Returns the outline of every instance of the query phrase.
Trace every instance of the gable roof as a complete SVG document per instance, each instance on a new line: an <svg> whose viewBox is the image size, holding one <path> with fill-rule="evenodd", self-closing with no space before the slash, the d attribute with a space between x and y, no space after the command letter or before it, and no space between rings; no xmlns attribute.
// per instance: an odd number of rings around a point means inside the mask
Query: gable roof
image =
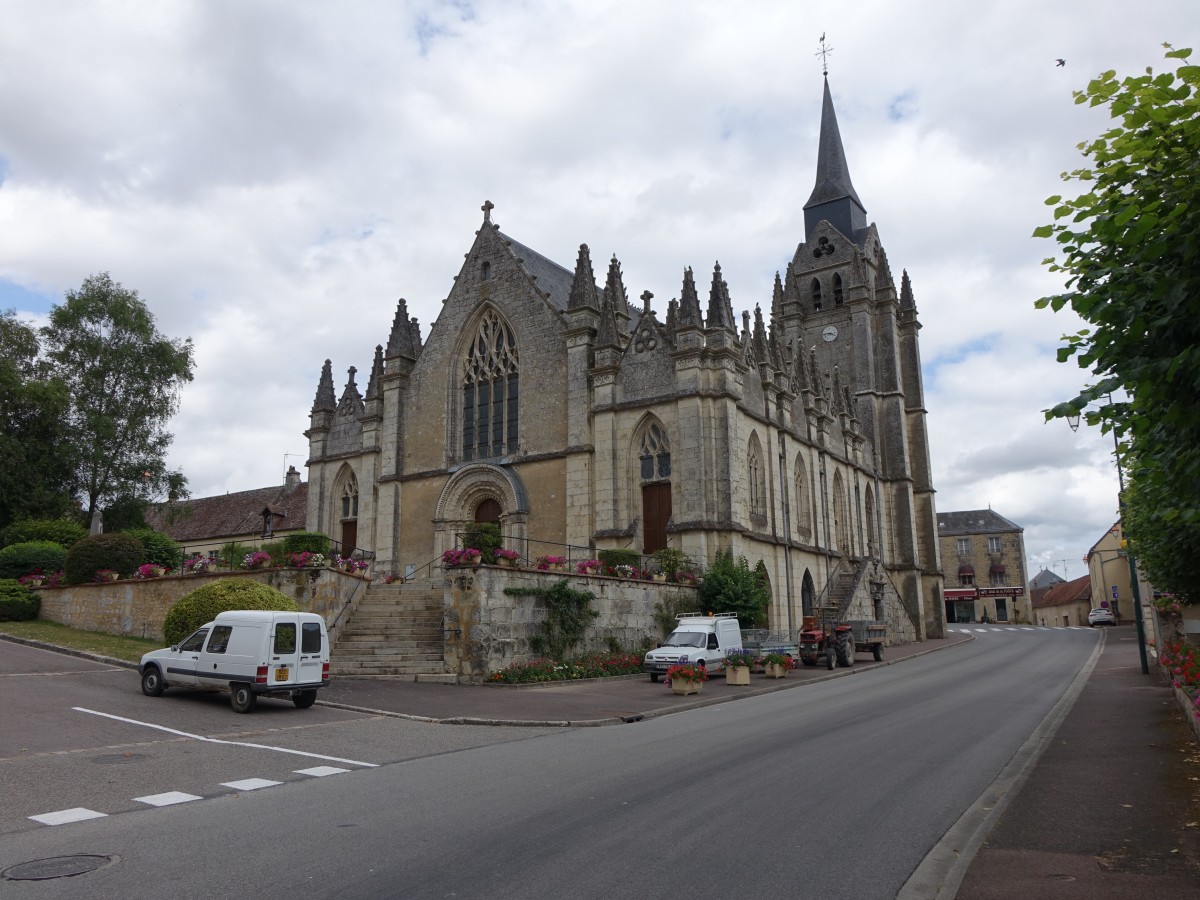
<svg viewBox="0 0 1200 900"><path fill-rule="evenodd" d="M197 498L156 506L147 511L145 518L149 526L179 542L261 534L263 529L263 510L270 508L275 532L305 528L308 482L301 482L293 486L281 485L203 498Z"/></svg>
<svg viewBox="0 0 1200 900"><path fill-rule="evenodd" d="M502 232L497 232L515 258L530 276L534 277L539 288L549 293L552 304L559 310L567 310L574 273Z"/></svg>
<svg viewBox="0 0 1200 900"><path fill-rule="evenodd" d="M1091 589L1090 576L1086 575L1071 581L1049 587L1039 596L1031 595L1031 604L1033 608L1038 608L1086 602L1090 605L1091 599Z"/></svg>
<svg viewBox="0 0 1200 900"><path fill-rule="evenodd" d="M941 512L937 514L939 536L1016 532L1023 532L1023 528L990 509L980 510Z"/></svg>
<svg viewBox="0 0 1200 900"><path fill-rule="evenodd" d="M1048 588L1058 584L1065 583L1065 579L1050 570L1043 569L1031 579L1030 584L1031 588L1035 589L1040 588Z"/></svg>

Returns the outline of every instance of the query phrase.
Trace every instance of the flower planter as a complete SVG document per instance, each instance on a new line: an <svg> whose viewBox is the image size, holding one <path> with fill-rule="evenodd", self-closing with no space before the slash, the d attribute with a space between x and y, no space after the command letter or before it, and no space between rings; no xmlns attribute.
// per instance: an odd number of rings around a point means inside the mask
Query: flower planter
<svg viewBox="0 0 1200 900"><path fill-rule="evenodd" d="M497 562L500 566L509 567L516 567L517 560L504 557L498 557Z"/></svg>
<svg viewBox="0 0 1200 900"><path fill-rule="evenodd" d="M119 579L119 573L112 571L109 572L97 573L96 578L97 581L102 583L107 582L113 582Z"/></svg>
<svg viewBox="0 0 1200 900"><path fill-rule="evenodd" d="M735 685L750 685L750 671L749 667L743 666L726 666L725 669L726 680L728 684Z"/></svg>
<svg viewBox="0 0 1200 900"><path fill-rule="evenodd" d="M786 666L778 664L772 664L764 666L764 674L769 678L783 678L787 676L788 670Z"/></svg>
<svg viewBox="0 0 1200 900"><path fill-rule="evenodd" d="M681 679L673 679L671 683L671 688L673 693L684 696L700 692L703 682L699 681L692 681Z"/></svg>
<svg viewBox="0 0 1200 900"><path fill-rule="evenodd" d="M660 583L665 583L667 579L666 575L662 573L652 575L652 580Z"/></svg>

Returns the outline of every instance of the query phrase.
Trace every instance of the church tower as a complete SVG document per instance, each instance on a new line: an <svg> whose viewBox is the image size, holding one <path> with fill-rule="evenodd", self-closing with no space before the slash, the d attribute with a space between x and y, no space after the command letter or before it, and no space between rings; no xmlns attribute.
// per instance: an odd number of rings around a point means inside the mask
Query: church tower
<svg viewBox="0 0 1200 900"><path fill-rule="evenodd" d="M940 621L940 566L917 333L920 327L907 274L898 293L876 226L868 222L866 209L852 182L827 77L824 86L815 186L804 208L805 238L794 253L787 279L792 289L783 306L789 344L814 354L819 370L836 372L849 397L861 433L874 458L864 463L875 468L881 500L895 512L866 528L877 529L886 562L913 573L901 591L914 617L932 625Z"/></svg>

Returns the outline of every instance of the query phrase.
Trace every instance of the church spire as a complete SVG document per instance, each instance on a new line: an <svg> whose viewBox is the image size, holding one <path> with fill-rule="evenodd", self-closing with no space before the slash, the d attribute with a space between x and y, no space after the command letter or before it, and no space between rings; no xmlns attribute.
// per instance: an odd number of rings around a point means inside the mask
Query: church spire
<svg viewBox="0 0 1200 900"><path fill-rule="evenodd" d="M696 289L692 270L690 266L685 269L681 294L679 316L679 323L680 327L692 326L703 327L704 323Z"/></svg>
<svg viewBox="0 0 1200 900"><path fill-rule="evenodd" d="M323 366L312 410L314 412L335 409L337 404L332 378L331 361L326 359Z"/></svg>
<svg viewBox="0 0 1200 900"><path fill-rule="evenodd" d="M568 305L568 309L589 308L595 310L600 309L600 305L588 244L580 244L575 271L570 290Z"/></svg>
<svg viewBox="0 0 1200 900"><path fill-rule="evenodd" d="M867 227L866 211L852 184L827 78L824 83L824 90L815 187L804 209L806 240L820 220L827 220L844 235L853 240L856 232Z"/></svg>

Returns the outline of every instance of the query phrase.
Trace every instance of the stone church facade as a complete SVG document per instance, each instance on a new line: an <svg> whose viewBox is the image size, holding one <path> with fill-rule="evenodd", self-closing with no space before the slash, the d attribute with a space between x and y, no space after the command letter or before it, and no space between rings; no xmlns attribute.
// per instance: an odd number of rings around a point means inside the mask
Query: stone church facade
<svg viewBox="0 0 1200 900"><path fill-rule="evenodd" d="M793 632L814 606L840 604L854 618L887 619L898 641L943 635L944 607L920 365L917 312L907 273L897 286L877 231L851 184L829 89L825 84L816 188L805 207L805 235L769 297L738 317L721 266L702 277L685 268L678 297L656 311L649 291L631 301L615 256L598 284L589 248L582 244L572 268L561 266L499 230L489 204L444 306L425 339L401 299L386 346L377 346L364 393L352 367L339 398L326 360L310 417L307 527L376 553L376 575L418 570L437 557L474 521L498 521L509 544L529 555L562 552L553 544L587 548L681 549L703 565L721 548L766 565L772 594L771 628Z"/></svg>

